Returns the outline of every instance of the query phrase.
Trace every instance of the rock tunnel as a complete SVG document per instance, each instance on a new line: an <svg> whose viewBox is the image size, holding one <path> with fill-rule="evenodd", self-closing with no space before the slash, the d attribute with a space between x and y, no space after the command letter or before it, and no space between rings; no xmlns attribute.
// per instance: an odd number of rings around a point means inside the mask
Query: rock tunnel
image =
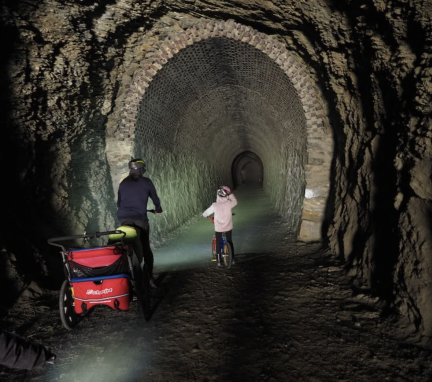
<svg viewBox="0 0 432 382"><path fill-rule="evenodd" d="M210 2L113 0L105 3L48 1L35 4L19 1L5 3L1 8L2 44L2 163L4 179L10 179L2 233L2 247L16 254L18 261L49 278L45 263L47 237L86 230L102 230L115 224L115 192L131 157L142 157L147 161L149 175L157 186L167 212L152 234L155 243L195 215L213 198L215 185L239 186L245 169L250 176L262 175L257 179L297 240L319 242L344 262L357 287L382 298L415 332L428 337L432 332L431 317L431 172L431 8L424 2L395 1L386 3L372 0L341 5L329 1L313 2Z"/></svg>

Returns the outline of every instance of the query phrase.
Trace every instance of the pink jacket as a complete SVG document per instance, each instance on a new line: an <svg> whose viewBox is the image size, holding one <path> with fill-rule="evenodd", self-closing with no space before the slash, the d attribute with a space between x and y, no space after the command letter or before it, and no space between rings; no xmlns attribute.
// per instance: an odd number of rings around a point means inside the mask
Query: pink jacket
<svg viewBox="0 0 432 382"><path fill-rule="evenodd" d="M232 216L232 210L237 204L237 200L233 193L227 197L223 197L217 196L216 202L211 205L208 209L203 212L203 217L207 217L214 213L214 223L216 232L225 232L229 231L233 229Z"/></svg>

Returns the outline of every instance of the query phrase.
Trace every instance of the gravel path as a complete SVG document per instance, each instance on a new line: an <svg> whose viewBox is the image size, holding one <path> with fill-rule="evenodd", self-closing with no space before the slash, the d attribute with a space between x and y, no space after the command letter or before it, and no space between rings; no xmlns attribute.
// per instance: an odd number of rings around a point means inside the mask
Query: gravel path
<svg viewBox="0 0 432 382"><path fill-rule="evenodd" d="M391 322L380 317L380 302L366 295L353 291L343 268L333 261L329 254L321 251L318 245L292 242L259 190L251 194L238 192L239 206L236 210L234 241L236 245L237 263L231 270L217 269L210 259L210 245L212 230L209 222L196 218L184 229L168 238L163 246L155 251L159 287L153 293L154 312L150 321L146 323L139 321L134 303L129 312L119 312L103 307L94 310L72 332L62 328L58 315L58 292L48 291L39 296L37 288L20 302L5 321L5 325L35 340L52 346L59 358L56 365L29 372L0 369L0 381L164 381L428 381L432 380L431 362L432 355L429 350L404 342Z"/></svg>

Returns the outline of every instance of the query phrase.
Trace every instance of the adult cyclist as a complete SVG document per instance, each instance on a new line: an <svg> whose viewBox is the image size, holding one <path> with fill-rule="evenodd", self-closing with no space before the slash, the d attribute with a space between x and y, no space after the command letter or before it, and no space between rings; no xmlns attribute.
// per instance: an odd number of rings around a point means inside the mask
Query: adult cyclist
<svg viewBox="0 0 432 382"><path fill-rule="evenodd" d="M150 246L149 233L150 228L147 213L147 208L148 198L151 199L155 207L155 211L158 215L162 213L161 203L153 183L149 178L143 176L146 171L146 165L143 159L136 158L131 160L128 164L129 170L129 175L119 184L117 203L117 217L121 224L132 224L138 228L140 232L140 236L143 252L144 263L147 265L150 277L150 282L154 287L153 271L154 257ZM142 261L140 254L137 254L141 263Z"/></svg>

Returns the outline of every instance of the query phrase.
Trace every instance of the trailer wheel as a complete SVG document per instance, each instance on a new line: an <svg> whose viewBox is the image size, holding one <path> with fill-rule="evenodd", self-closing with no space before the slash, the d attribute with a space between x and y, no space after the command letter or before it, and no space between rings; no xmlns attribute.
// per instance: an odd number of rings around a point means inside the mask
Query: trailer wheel
<svg viewBox="0 0 432 382"><path fill-rule="evenodd" d="M62 324L66 329L71 330L77 325L79 316L75 311L74 302L70 285L68 280L65 280L62 285L60 292L59 301L60 316Z"/></svg>

